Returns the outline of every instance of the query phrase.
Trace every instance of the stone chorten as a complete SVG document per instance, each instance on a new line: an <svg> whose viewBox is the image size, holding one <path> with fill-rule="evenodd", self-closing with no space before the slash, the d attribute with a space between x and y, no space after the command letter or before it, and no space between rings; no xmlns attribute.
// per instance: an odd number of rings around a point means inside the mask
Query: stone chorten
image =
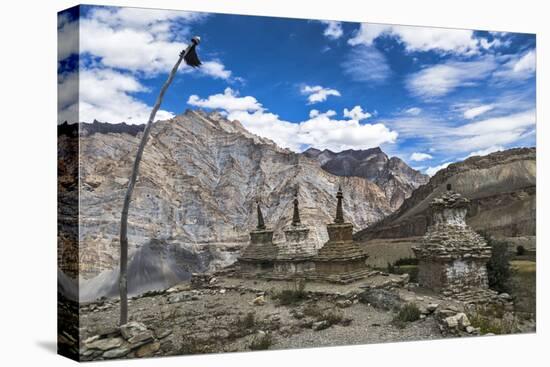
<svg viewBox="0 0 550 367"><path fill-rule="evenodd" d="M250 240L249 244L242 252L238 260L242 273L258 273L273 270L273 260L276 258L278 251L277 247L273 243L273 231L266 228L259 201L257 201L257 225L256 229L250 232Z"/></svg>
<svg viewBox="0 0 550 367"><path fill-rule="evenodd" d="M491 255L491 249L483 238L471 229L465 222L469 200L457 193L452 191L449 183L446 193L430 202L432 221L419 246L412 248L419 261L418 281L420 286L439 291L447 295L460 294L472 289L487 288L488 286L486 263Z"/></svg>
<svg viewBox="0 0 550 367"><path fill-rule="evenodd" d="M274 266L274 271L273 278L287 278L304 277L308 274L314 271L314 265L310 260L316 253L315 243L310 237L310 229L301 223L299 209L298 190L296 190L293 201L293 215L291 224L284 229L285 242L278 243L278 252Z"/></svg>
<svg viewBox="0 0 550 367"><path fill-rule="evenodd" d="M342 204L343 196L340 186L336 196L337 200L336 215L333 223L328 224L327 228L329 239L318 252L315 261L316 272L319 277L325 280L344 283L354 281L367 275L368 271L365 262L368 256L358 244L353 241L353 224L344 221Z"/></svg>

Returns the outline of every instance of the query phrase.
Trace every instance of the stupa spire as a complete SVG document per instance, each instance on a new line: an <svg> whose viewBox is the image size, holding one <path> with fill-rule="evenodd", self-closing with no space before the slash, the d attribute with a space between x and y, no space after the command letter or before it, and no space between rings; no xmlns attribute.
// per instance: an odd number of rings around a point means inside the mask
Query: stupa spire
<svg viewBox="0 0 550 367"><path fill-rule="evenodd" d="M301 224L301 222L299 214L299 209L298 204L299 206L298 197L298 189L296 189L293 202L294 207L293 214L292 224L293 226L297 226Z"/></svg>
<svg viewBox="0 0 550 367"><path fill-rule="evenodd" d="M334 222L334 223L339 224L344 223L343 210L342 203L343 195L341 187L339 184L338 191L336 196L337 200L336 215Z"/></svg>
<svg viewBox="0 0 550 367"><path fill-rule="evenodd" d="M266 228L263 216L261 209L259 200L256 201L257 205L257 230L265 230Z"/></svg>

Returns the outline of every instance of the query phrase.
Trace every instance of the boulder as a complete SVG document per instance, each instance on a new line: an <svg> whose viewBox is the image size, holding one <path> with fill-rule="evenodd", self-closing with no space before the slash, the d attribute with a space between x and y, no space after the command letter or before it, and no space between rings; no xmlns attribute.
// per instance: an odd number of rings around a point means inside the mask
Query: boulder
<svg viewBox="0 0 550 367"><path fill-rule="evenodd" d="M148 331L147 330L146 326L142 323L134 321L132 321L120 326L120 331L124 339L128 340L133 337L143 332Z"/></svg>
<svg viewBox="0 0 550 367"><path fill-rule="evenodd" d="M142 346L137 349L135 353L136 357L140 358L152 356L155 353L160 349L160 343L158 342L152 342L154 343L149 343Z"/></svg>

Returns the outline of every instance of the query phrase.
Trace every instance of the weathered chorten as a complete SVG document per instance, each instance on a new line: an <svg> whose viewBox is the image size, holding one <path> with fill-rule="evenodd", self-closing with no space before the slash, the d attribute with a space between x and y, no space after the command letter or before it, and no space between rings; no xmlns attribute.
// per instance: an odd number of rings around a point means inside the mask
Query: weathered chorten
<svg viewBox="0 0 550 367"><path fill-rule="evenodd" d="M344 221L342 204L343 194L340 186L337 193L337 201L336 216L334 222L327 225L329 239L318 252L315 258L315 263L316 273L318 277L325 280L344 283L354 281L367 275L368 271L365 262L368 256L353 240L352 236L353 232L353 224Z"/></svg>
<svg viewBox="0 0 550 367"><path fill-rule="evenodd" d="M314 241L310 237L310 229L301 223L299 212L298 192L296 191L293 203L293 216L292 223L284 229L285 241L278 244L278 252L274 266L273 278L285 278L304 277L309 273L314 272L314 265L311 259L316 253L316 249Z"/></svg>
<svg viewBox="0 0 550 367"><path fill-rule="evenodd" d="M249 244L242 252L238 260L242 274L254 274L273 271L273 261L276 257L278 252L277 248L273 243L273 231L266 228L260 206L259 202L257 202L257 225L256 229L250 232L250 240Z"/></svg>
<svg viewBox="0 0 550 367"><path fill-rule="evenodd" d="M467 213L469 200L452 191L449 183L446 193L430 202L432 221L420 245L412 249L419 261L418 281L420 286L436 290L448 295L459 294L475 288L488 288L486 263L491 255L491 249L483 238L475 232L466 224L465 220Z"/></svg>

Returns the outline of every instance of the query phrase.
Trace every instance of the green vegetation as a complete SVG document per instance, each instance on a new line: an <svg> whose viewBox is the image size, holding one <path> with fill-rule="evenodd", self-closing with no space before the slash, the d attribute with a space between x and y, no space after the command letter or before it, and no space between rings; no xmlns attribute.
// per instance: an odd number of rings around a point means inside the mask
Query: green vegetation
<svg viewBox="0 0 550 367"><path fill-rule="evenodd" d="M417 305L413 303L408 303L402 306L398 312L395 316L392 322L396 327L400 328L404 328L407 322L412 322L420 319L421 312Z"/></svg>
<svg viewBox="0 0 550 367"><path fill-rule="evenodd" d="M338 324L345 324L351 322L351 319L344 319L343 313L337 310L323 311L318 305L310 304L305 307L303 311L304 315L314 318L317 322L322 321L326 321L328 326L327 327Z"/></svg>
<svg viewBox="0 0 550 367"><path fill-rule="evenodd" d="M283 290L278 293L274 294L273 298L279 301L280 305L290 305L299 303L307 298L307 293L305 290L305 281L302 279L298 279L300 280L295 281L292 289L287 289Z"/></svg>
<svg viewBox="0 0 550 367"><path fill-rule="evenodd" d="M487 233L480 232L480 235L484 237L492 250L492 254L487 264L489 287L499 292L510 292L510 279L511 275L510 260L510 254L508 250L508 244L504 241L497 240Z"/></svg>
<svg viewBox="0 0 550 367"><path fill-rule="evenodd" d="M273 339L271 334L269 333L264 333L266 334L259 335L255 337L249 346L250 351L251 350L267 350L273 343Z"/></svg>
<svg viewBox="0 0 550 367"><path fill-rule="evenodd" d="M536 262L525 260L514 260L510 262L511 268L512 268L510 286L510 293L514 298L514 307L519 316L529 320L531 318L536 319Z"/></svg>
<svg viewBox="0 0 550 367"><path fill-rule="evenodd" d="M387 272L393 274L409 274L409 278L410 282L417 282L418 276L418 259L414 258L401 258L396 261L392 264L388 262L387 268Z"/></svg>
<svg viewBox="0 0 550 367"><path fill-rule="evenodd" d="M484 307L478 306L476 310L468 313L468 317L473 327L479 328L482 334L491 333L498 335L501 334L508 334L516 332L517 328L517 320L510 315L512 314L506 314L504 307L502 305L490 304Z"/></svg>

